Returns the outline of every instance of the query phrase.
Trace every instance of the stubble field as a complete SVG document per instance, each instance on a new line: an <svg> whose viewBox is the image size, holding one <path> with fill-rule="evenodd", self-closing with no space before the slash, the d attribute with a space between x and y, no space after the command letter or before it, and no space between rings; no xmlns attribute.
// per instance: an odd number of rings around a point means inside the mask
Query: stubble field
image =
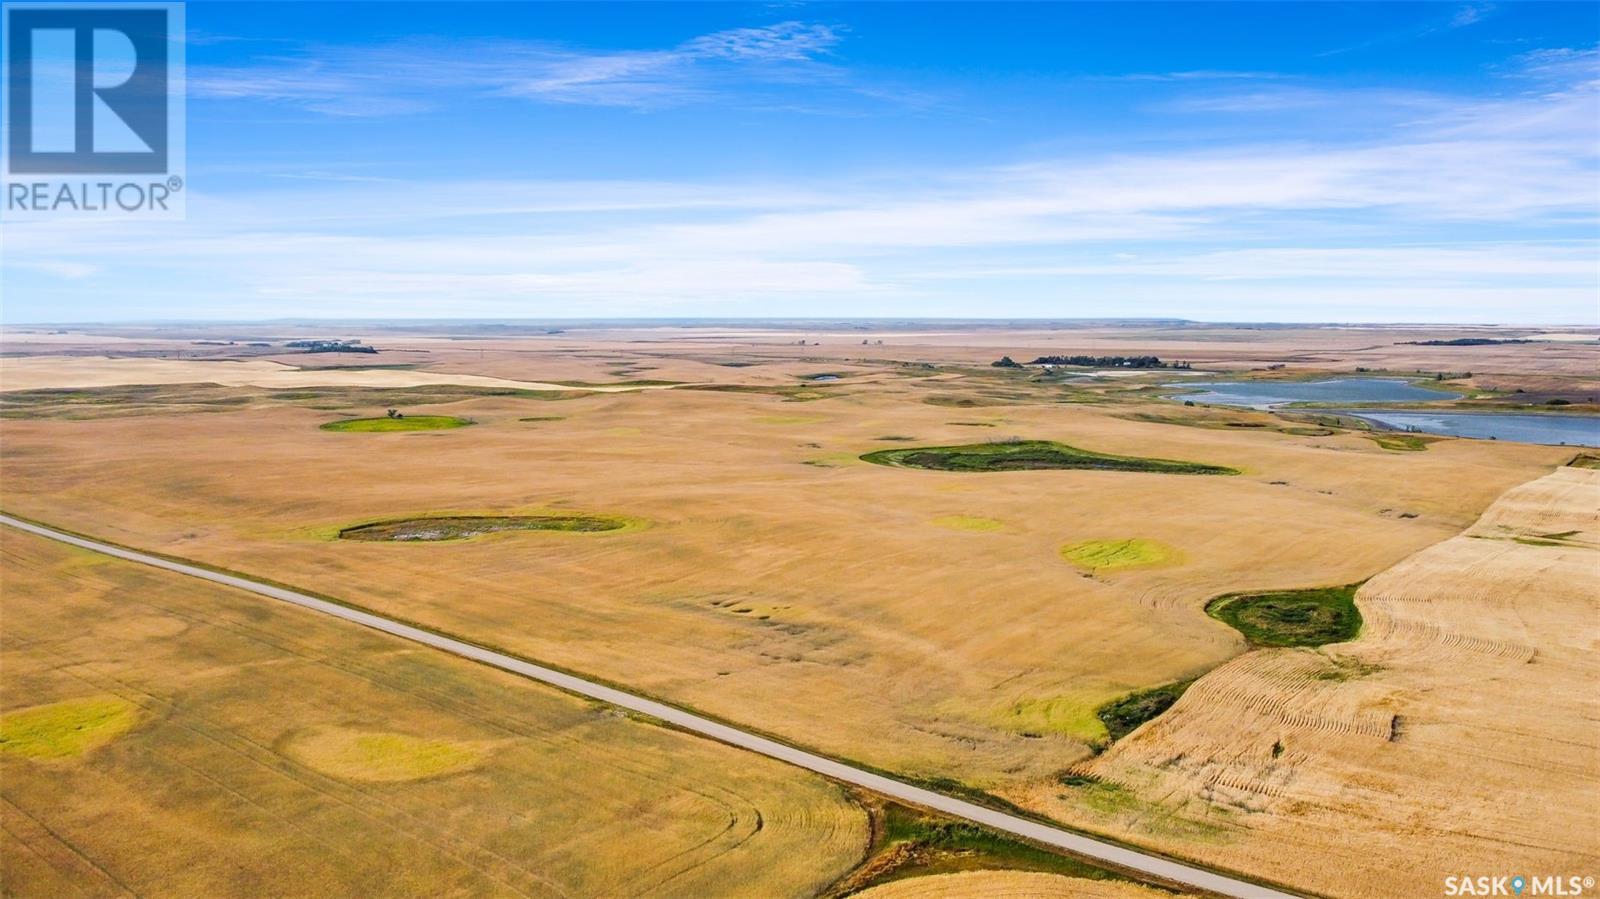
<svg viewBox="0 0 1600 899"><path fill-rule="evenodd" d="M867 842L867 815L835 785L804 772L616 714L596 705L391 638L213 585L103 557L7 529L3 532L5 709L0 718L0 819L5 893L20 896L363 895L376 887L395 895L703 895L735 882L752 895L812 896L856 863Z"/></svg>

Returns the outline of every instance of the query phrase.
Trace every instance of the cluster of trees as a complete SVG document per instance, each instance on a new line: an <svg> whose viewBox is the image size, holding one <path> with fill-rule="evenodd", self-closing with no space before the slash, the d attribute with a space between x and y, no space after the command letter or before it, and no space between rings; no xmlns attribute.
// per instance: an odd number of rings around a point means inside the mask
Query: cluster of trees
<svg viewBox="0 0 1600 899"><path fill-rule="evenodd" d="M1402 342L1400 345L1443 346L1474 346L1516 344L1525 344L1538 342L1530 339L1463 338L1445 339Z"/></svg>
<svg viewBox="0 0 1600 899"><path fill-rule="evenodd" d="M1185 361L1165 362L1156 356L1100 356L1078 355L1053 355L1038 357L1028 364L1043 365L1065 365L1102 368L1174 369L1189 369L1191 364Z"/></svg>
<svg viewBox="0 0 1600 899"><path fill-rule="evenodd" d="M374 354L378 352L376 348L364 345L358 340L331 340L308 339L285 342L285 347L303 349L309 353L326 353L331 352L364 353Z"/></svg>

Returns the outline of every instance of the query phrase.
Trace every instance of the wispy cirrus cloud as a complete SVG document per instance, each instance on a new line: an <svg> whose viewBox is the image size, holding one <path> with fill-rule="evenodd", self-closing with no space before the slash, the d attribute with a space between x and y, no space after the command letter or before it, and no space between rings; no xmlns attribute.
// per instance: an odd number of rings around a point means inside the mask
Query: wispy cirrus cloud
<svg viewBox="0 0 1600 899"><path fill-rule="evenodd" d="M192 67L189 76L190 94L199 99L262 100L340 116L380 116L422 112L465 98L517 98L538 102L652 109L710 100L731 101L766 84L805 82L832 85L848 93L852 88L839 70L823 60L843 38L840 28L823 24L789 21L767 26L731 29L700 36L669 48L595 51L541 42L503 40L442 43L436 40L404 40L377 46L316 46L295 53L264 56L248 66Z"/></svg>
<svg viewBox="0 0 1600 899"><path fill-rule="evenodd" d="M1495 12L1496 6L1491 3L1471 3L1457 9L1448 23L1448 27L1453 28L1465 27L1479 23Z"/></svg>
<svg viewBox="0 0 1600 899"><path fill-rule="evenodd" d="M1162 72L1138 72L1113 75L1101 75L1091 76L1092 80L1105 81L1166 82L1219 81L1258 80L1278 80L1288 77L1281 73L1266 71L1200 69Z"/></svg>

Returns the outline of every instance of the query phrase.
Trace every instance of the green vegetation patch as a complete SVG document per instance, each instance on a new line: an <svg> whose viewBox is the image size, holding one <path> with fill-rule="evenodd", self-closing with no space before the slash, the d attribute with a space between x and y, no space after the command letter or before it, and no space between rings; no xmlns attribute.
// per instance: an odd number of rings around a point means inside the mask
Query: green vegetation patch
<svg viewBox="0 0 1600 899"><path fill-rule="evenodd" d="M288 747L291 755L323 773L349 780L376 782L400 782L447 775L475 767L485 755L485 747L479 744L425 738L390 732L371 732L332 727L315 729L292 740Z"/></svg>
<svg viewBox="0 0 1600 899"><path fill-rule="evenodd" d="M134 704L113 696L93 696L0 713L0 751L34 759L61 759L75 757L107 743L131 729L137 723L138 709Z"/></svg>
<svg viewBox="0 0 1600 899"><path fill-rule="evenodd" d="M1141 538L1128 538L1111 540L1092 540L1069 544L1061 549L1062 557L1078 566L1097 571L1153 566L1178 560L1181 556L1178 550L1157 541Z"/></svg>
<svg viewBox="0 0 1600 899"><path fill-rule="evenodd" d="M347 419L324 423L320 426L323 430L343 432L391 432L437 430L458 428L473 424L470 420L453 416L410 415L406 416Z"/></svg>
<svg viewBox="0 0 1600 899"><path fill-rule="evenodd" d="M1009 870L1039 872L1099 880L1125 879L1122 875L999 833L979 825L893 803L859 797L873 818L873 842L866 859L856 870L822 894L830 899L845 896L880 884L914 877L980 870Z"/></svg>
<svg viewBox="0 0 1600 899"><path fill-rule="evenodd" d="M1206 607L1207 613L1240 631L1253 644L1259 646L1317 646L1351 640L1360 632L1362 620L1354 600L1359 583L1340 586L1269 592L1230 594L1212 600Z"/></svg>
<svg viewBox="0 0 1600 899"><path fill-rule="evenodd" d="M1073 695L1020 699L1006 707L1002 716L1002 725L1024 736L1037 736L1048 733L1059 733L1092 745L1103 743L1108 734L1103 722L1096 715L1097 706L1104 694L1096 696Z"/></svg>
<svg viewBox="0 0 1600 899"><path fill-rule="evenodd" d="M894 467L963 472L1071 469L1168 473L1236 475L1240 471L1228 467L1181 461L1116 455L1089 451L1052 441L1038 440L1012 441L961 445L879 450L860 456L865 461Z"/></svg>
<svg viewBox="0 0 1600 899"><path fill-rule="evenodd" d="M1096 712L1112 740L1119 739L1146 722L1153 719L1170 708L1194 680L1186 680L1132 693L1103 705Z"/></svg>
<svg viewBox="0 0 1600 899"><path fill-rule="evenodd" d="M1380 447L1386 450L1401 452L1412 452L1425 451L1428 445L1444 438L1405 433L1373 431L1362 435L1372 440Z"/></svg>
<svg viewBox="0 0 1600 899"><path fill-rule="evenodd" d="M510 531L600 532L620 530L627 526L627 520L617 517L573 514L569 515L478 516L444 516L409 518L363 524L343 529L338 532L339 539L366 541L426 542L467 539L487 534Z"/></svg>

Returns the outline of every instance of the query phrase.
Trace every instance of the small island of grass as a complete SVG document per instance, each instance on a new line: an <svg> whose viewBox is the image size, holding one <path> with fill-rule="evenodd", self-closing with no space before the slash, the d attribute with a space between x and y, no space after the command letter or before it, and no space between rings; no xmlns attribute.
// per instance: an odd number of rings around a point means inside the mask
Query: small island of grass
<svg viewBox="0 0 1600 899"><path fill-rule="evenodd" d="M1014 441L947 446L885 449L861 455L864 461L887 466L931 470L965 472L1070 469L1191 474L1235 475L1240 471L1229 467L1184 461L1116 455L1085 450L1053 441L1039 440L1018 440Z"/></svg>
<svg viewBox="0 0 1600 899"><path fill-rule="evenodd" d="M1212 600L1205 608L1208 614L1240 631L1253 645L1276 647L1315 646L1352 640L1359 632L1363 621L1353 599L1360 583L1340 586L1252 593L1229 594Z"/></svg>
<svg viewBox="0 0 1600 899"><path fill-rule="evenodd" d="M369 523L346 528L338 532L339 539L365 541L427 542L466 539L487 534L523 530L586 533L620 530L629 524L626 519L605 516L572 514L563 515L485 516L440 516L411 518Z"/></svg>
<svg viewBox="0 0 1600 899"><path fill-rule="evenodd" d="M467 419L451 416L413 415L347 419L324 423L320 426L322 430L342 432L395 432L452 429L466 426L474 423Z"/></svg>

